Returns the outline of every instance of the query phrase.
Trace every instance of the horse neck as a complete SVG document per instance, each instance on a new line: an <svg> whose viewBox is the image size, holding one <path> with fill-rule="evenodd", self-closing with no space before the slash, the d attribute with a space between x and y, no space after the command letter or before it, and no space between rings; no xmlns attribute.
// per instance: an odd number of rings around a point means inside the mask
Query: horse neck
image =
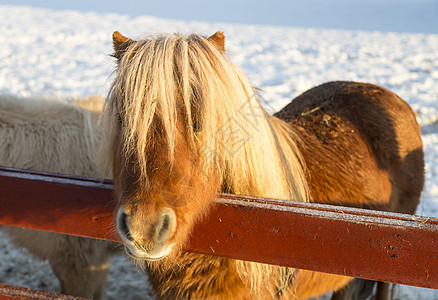
<svg viewBox="0 0 438 300"><path fill-rule="evenodd" d="M291 128L284 122L274 117L264 114L264 124L258 132L253 132L254 136L247 140L248 145L243 151L239 158L233 157L230 183L226 181L226 186L231 187L234 193L256 196L275 198L287 200L306 201L308 198L307 185L303 169L303 161L294 140L295 134Z"/></svg>

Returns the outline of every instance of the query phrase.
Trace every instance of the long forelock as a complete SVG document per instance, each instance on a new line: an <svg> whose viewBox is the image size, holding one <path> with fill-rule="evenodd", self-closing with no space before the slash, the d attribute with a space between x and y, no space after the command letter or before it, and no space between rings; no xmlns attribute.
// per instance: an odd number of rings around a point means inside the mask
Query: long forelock
<svg viewBox="0 0 438 300"><path fill-rule="evenodd" d="M158 36L148 40L135 42L126 50L118 68L118 74L110 92L109 98L113 103L110 108L114 116L119 115L123 124L122 131L124 149L127 155L135 153L142 175L146 176L146 158L145 153L148 146L148 136L154 123L158 123L162 126L166 141L169 160L173 164L176 139L178 135L177 131L183 129L190 146L194 147L197 141L193 127L193 117L199 118L200 115L193 116L192 107L200 104L194 103L195 99L203 98L204 89L200 88L199 80L206 80L204 63L212 60L210 56L219 54L205 38L195 34L185 38L180 34ZM178 122L182 122L183 126L177 126Z"/></svg>
<svg viewBox="0 0 438 300"><path fill-rule="evenodd" d="M126 51L119 65L118 74L109 97L114 101L112 115L120 114L122 119L122 136L126 154L135 153L142 176L147 177L146 170L147 158L145 154L148 147L148 134L155 119L158 119L167 145L166 149L171 163L174 161L176 141L182 129L188 144L200 160L199 166L208 177L211 171L216 168L226 177L234 192L249 195L299 200L306 200L308 196L302 165L302 160L293 139L287 139L290 148L284 154L279 144L287 138L277 137L267 119L270 118L260 105L251 85L243 74L207 39L199 35L192 35L185 37L179 34L156 36L148 40L133 43ZM200 124L201 132L194 132L192 123L195 118Z"/></svg>

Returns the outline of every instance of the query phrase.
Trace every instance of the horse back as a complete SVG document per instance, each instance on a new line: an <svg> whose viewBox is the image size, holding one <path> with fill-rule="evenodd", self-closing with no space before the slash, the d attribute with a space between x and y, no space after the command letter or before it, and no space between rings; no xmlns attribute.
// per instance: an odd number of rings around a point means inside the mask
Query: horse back
<svg viewBox="0 0 438 300"><path fill-rule="evenodd" d="M97 124L104 101L101 97L90 97L83 99L39 98L23 98L0 94L0 165L10 167L29 169L48 172L52 172L94 177L100 176L95 165L95 154L99 136Z"/></svg>
<svg viewBox="0 0 438 300"><path fill-rule="evenodd" d="M381 87L370 84L350 82L330 82L314 88L300 95L275 115L293 127L302 140L297 142L306 163L306 175L313 200L317 202L387 210L408 213L414 213L419 200L424 180L424 162L420 130L413 111L406 102L393 93Z"/></svg>

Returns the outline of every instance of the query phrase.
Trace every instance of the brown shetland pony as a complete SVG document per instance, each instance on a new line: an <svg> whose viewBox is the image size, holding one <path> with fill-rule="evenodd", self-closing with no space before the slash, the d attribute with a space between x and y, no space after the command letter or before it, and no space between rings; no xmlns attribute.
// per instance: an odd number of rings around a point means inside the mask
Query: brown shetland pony
<svg viewBox="0 0 438 300"><path fill-rule="evenodd" d="M210 205L219 191L240 194L304 201L312 201L411 213L415 212L423 185L423 154L419 128L413 112L406 102L386 89L370 84L347 82L331 82L312 89L297 98L274 116L269 116L260 105L252 87L244 75L226 58L223 34L219 32L208 39L194 34L187 37L177 34L157 36L147 40L135 41L114 32L113 40L118 65L117 74L104 114L106 129L102 158L113 171L117 202L116 227L128 255L144 265L159 296L164 299L291 299L318 296L330 290L340 290L351 278L263 264L182 252L194 224L207 214Z"/></svg>

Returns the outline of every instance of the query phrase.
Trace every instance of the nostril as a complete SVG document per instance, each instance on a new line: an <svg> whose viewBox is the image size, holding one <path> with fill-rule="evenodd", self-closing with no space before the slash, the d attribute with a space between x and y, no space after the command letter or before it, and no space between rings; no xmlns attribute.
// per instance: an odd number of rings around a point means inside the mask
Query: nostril
<svg viewBox="0 0 438 300"><path fill-rule="evenodd" d="M125 237L130 241L134 240L133 239L131 235L130 231L127 224L127 215L124 213L121 214L120 223L120 228Z"/></svg>
<svg viewBox="0 0 438 300"><path fill-rule="evenodd" d="M176 216L173 210L169 209L165 209L162 213L159 220L158 225L156 229L156 237L157 241L165 241L174 233L176 226Z"/></svg>
<svg viewBox="0 0 438 300"><path fill-rule="evenodd" d="M161 227L159 231L158 236L159 237L163 236L164 233L169 229L170 221L169 215L165 214L163 218Z"/></svg>

